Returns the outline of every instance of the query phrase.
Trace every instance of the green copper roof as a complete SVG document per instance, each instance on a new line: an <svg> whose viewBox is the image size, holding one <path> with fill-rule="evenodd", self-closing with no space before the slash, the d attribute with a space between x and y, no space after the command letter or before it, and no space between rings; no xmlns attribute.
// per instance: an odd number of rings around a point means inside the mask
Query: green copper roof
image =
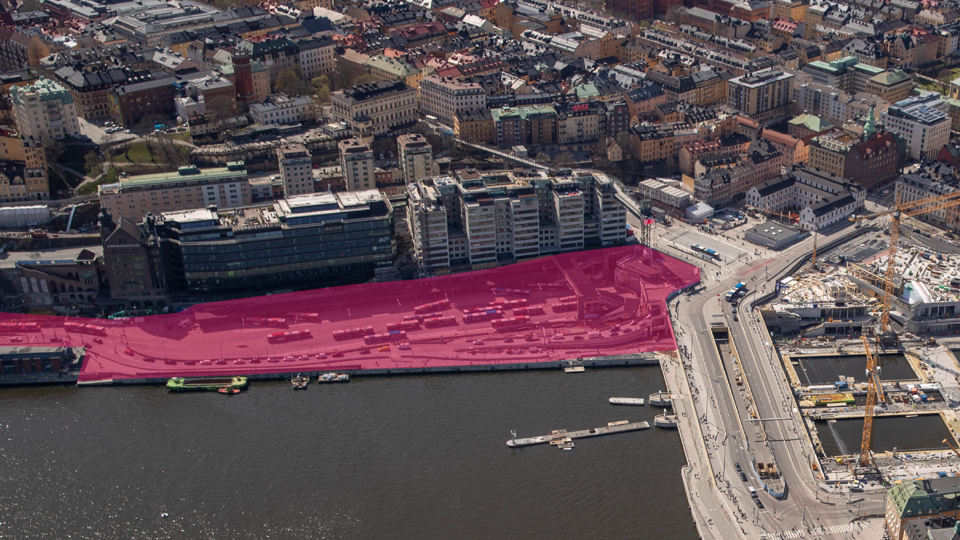
<svg viewBox="0 0 960 540"><path fill-rule="evenodd" d="M21 93L37 92L41 101L61 100L63 104L74 103L72 96L64 87L55 81L41 77L32 84L11 86L10 93L14 103L19 104L21 99Z"/></svg>
<svg viewBox="0 0 960 540"><path fill-rule="evenodd" d="M868 117L865 123L863 132L865 140L868 135L876 133L876 125L874 109L872 106L869 111Z"/></svg>
<svg viewBox="0 0 960 540"><path fill-rule="evenodd" d="M869 80L885 86L892 86L907 80L911 80L910 76L900 70L889 70L875 76Z"/></svg>
<svg viewBox="0 0 960 540"><path fill-rule="evenodd" d="M825 131L834 127L831 123L821 117L810 114L802 114L787 122L791 125L801 125L814 132L815 133L819 133Z"/></svg>

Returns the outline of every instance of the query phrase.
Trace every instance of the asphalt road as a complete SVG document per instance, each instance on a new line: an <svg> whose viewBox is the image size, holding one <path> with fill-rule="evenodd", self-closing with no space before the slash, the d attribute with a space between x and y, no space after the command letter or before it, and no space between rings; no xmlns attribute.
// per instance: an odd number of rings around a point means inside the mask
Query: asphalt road
<svg viewBox="0 0 960 540"><path fill-rule="evenodd" d="M712 468L718 479L717 488L709 493L697 492L698 503L724 508L727 512L713 520L724 519L729 527L741 528L748 537L774 537L771 533L811 529L807 534L825 537L869 537L876 534L875 528L861 529L859 524L851 525L854 509L848 503L852 495L831 493L833 488L818 485L808 458L812 453L777 358L755 315L749 311L749 303L761 290L771 291L778 272L812 251L813 239L809 238L781 252L773 253L761 249L760 254L741 264L716 266L703 263L706 288L696 295L683 296L670 307L678 322L679 344L689 346L689 366L686 370L694 395L695 414L699 417ZM750 450L764 446L753 424L742 425L739 419L744 409L732 392L714 348L710 327L714 322L729 327L755 401L760 418L792 418L786 421L764 422L766 438L788 487L786 499L778 502L765 493L760 495L765 507L760 511L750 500L747 485L760 488L748 473L748 483L742 482L734 469L735 461L743 467L750 462ZM738 305L738 321L733 321L729 305L717 298L739 281L745 281L754 292ZM859 508L862 513L883 513L883 496L863 500ZM832 239L849 235L854 231L851 224L841 224L836 231L819 236L818 242L821 246ZM733 245L738 232L731 231L727 240ZM727 358L727 372L734 370L733 363ZM717 530L716 537L724 537Z"/></svg>

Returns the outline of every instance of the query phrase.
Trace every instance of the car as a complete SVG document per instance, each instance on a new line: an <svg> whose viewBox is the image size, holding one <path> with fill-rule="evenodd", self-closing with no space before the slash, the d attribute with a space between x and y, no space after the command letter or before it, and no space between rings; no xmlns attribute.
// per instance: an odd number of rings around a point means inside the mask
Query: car
<svg viewBox="0 0 960 540"><path fill-rule="evenodd" d="M156 360L152 357L147 356L143 357L143 359L145 362L154 363L155 361Z"/></svg>
<svg viewBox="0 0 960 540"><path fill-rule="evenodd" d="M205 359L200 362L200 365L206 365L204 366L212 365L213 362L212 361L208 359Z"/></svg>
<svg viewBox="0 0 960 540"><path fill-rule="evenodd" d="M307 355L303 355L299 356L299 358L300 361L307 361L309 360L309 356Z"/></svg>
<svg viewBox="0 0 960 540"><path fill-rule="evenodd" d="M745 474L746 473L740 472L739 475L741 479L743 482L747 482L747 478Z"/></svg>
<svg viewBox="0 0 960 540"><path fill-rule="evenodd" d="M361 354L369 354L370 352L371 351L367 348L363 348L358 352Z"/></svg>
<svg viewBox="0 0 960 540"><path fill-rule="evenodd" d="M243 364L246 362L242 359L235 359L233 363L236 364Z"/></svg>
<svg viewBox="0 0 960 540"><path fill-rule="evenodd" d="M764 507L764 506L761 500L757 498L758 499L754 499L754 500L756 504L759 509L763 509Z"/></svg>
<svg viewBox="0 0 960 540"><path fill-rule="evenodd" d="M885 196L889 194L890 190L888 189L881 191L881 196Z"/></svg>
<svg viewBox="0 0 960 540"><path fill-rule="evenodd" d="M343 353L338 350L334 349L331 356L334 357L342 357L344 356Z"/></svg>
<svg viewBox="0 0 960 540"><path fill-rule="evenodd" d="M326 354L324 353L318 353L316 357L317 357L318 360L326 359Z"/></svg>
<svg viewBox="0 0 960 540"><path fill-rule="evenodd" d="M579 335L574 337L574 340L584 340L584 337Z"/></svg>
<svg viewBox="0 0 960 540"><path fill-rule="evenodd" d="M412 348L410 344L405 342L404 343L400 343L398 347L401 350L409 350Z"/></svg>
<svg viewBox="0 0 960 540"><path fill-rule="evenodd" d="M165 364L173 366L177 365L177 363L175 360L167 359L169 360L165 360Z"/></svg>
<svg viewBox="0 0 960 540"><path fill-rule="evenodd" d="M92 345L86 342L85 342L81 345L85 348L92 348Z"/></svg>
<svg viewBox="0 0 960 540"><path fill-rule="evenodd" d="M48 340L51 342L62 342L62 338L56 337L52 337Z"/></svg>
<svg viewBox="0 0 960 540"><path fill-rule="evenodd" d="M565 339L565 337L563 333L558 333L553 336L554 341L555 340L561 340Z"/></svg>
<svg viewBox="0 0 960 540"><path fill-rule="evenodd" d="M214 362L218 365L223 365L227 364L227 360L222 358L218 359Z"/></svg>
<svg viewBox="0 0 960 540"><path fill-rule="evenodd" d="M103 340L99 338L94 338L93 341L98 344L103 344Z"/></svg>
<svg viewBox="0 0 960 540"><path fill-rule="evenodd" d="M473 343L475 345L483 345L484 343L485 342L481 339L476 339L478 340L474 340Z"/></svg>
<svg viewBox="0 0 960 540"><path fill-rule="evenodd" d="M735 468L737 472L742 472L742 468L739 462L735 462Z"/></svg>
<svg viewBox="0 0 960 540"><path fill-rule="evenodd" d="M390 351L390 347L389 345L385 345L378 348L378 352L385 352Z"/></svg>
<svg viewBox="0 0 960 540"><path fill-rule="evenodd" d="M192 366L197 364L197 362L192 360L190 361L185 362L185 365Z"/></svg>
<svg viewBox="0 0 960 540"><path fill-rule="evenodd" d="M132 133L131 130L127 129L125 129L124 132L126 134L130 134Z"/></svg>
<svg viewBox="0 0 960 540"><path fill-rule="evenodd" d="M22 337L12 337L8 339L10 340L9 341L13 343L19 343L24 341Z"/></svg>
<svg viewBox="0 0 960 540"><path fill-rule="evenodd" d="M511 338L506 338L505 340L504 338L504 343L512 343L515 341Z"/></svg>
<svg viewBox="0 0 960 540"><path fill-rule="evenodd" d="M257 357L254 357L249 360L250 363L257 364L261 363L261 359Z"/></svg>
<svg viewBox="0 0 960 540"><path fill-rule="evenodd" d="M292 356L288 356L283 359L284 362L294 362L295 360L296 359Z"/></svg>
<svg viewBox="0 0 960 540"><path fill-rule="evenodd" d="M125 349L123 353L129 356L134 356L134 351L130 349Z"/></svg>
<svg viewBox="0 0 960 540"><path fill-rule="evenodd" d="M623 331L625 333L629 333L633 331L635 329L627 327L629 328L624 328Z"/></svg>
<svg viewBox="0 0 960 540"><path fill-rule="evenodd" d="M269 357L267 360L268 363L278 363L279 361L279 359L275 357Z"/></svg>
<svg viewBox="0 0 960 540"><path fill-rule="evenodd" d="M734 313L733 318L734 321L737 322L739 321L737 313Z"/></svg>

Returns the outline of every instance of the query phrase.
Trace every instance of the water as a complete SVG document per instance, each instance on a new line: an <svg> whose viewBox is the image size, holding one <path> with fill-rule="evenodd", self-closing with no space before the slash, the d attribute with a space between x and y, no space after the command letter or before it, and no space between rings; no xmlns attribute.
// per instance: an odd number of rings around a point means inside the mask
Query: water
<svg viewBox="0 0 960 540"><path fill-rule="evenodd" d="M572 452L543 446L511 451L504 445L512 428L521 436L541 435L555 428L583 429L622 419L653 421L658 408L609 406L609 396L642 397L664 387L658 367L592 370L574 375L553 371L353 379L349 384L310 385L309 390L296 392L284 383L254 383L248 392L230 397L214 393L172 394L157 386L88 388L60 387L6 389L0 392L0 502L4 509L0 537L29 538L479 538L696 538L679 474L684 460L677 432L656 429L579 441Z"/></svg>
<svg viewBox="0 0 960 540"><path fill-rule="evenodd" d="M795 368L802 383L808 385L814 385L831 384L839 380L839 376L854 377L856 382L865 382L866 357L861 355L849 356L799 356L791 358L800 362ZM882 379L887 380L917 380L918 378L906 358L901 354L883 354L878 356L879 365L882 369Z"/></svg>
<svg viewBox="0 0 960 540"><path fill-rule="evenodd" d="M947 448L941 441L950 436L948 429L938 414L928 414L915 417L875 417L871 446L874 452L889 452L895 447L904 452L915 450ZM826 456L847 455L859 452L863 430L863 418L857 419L842 419L830 424L824 421L815 422Z"/></svg>

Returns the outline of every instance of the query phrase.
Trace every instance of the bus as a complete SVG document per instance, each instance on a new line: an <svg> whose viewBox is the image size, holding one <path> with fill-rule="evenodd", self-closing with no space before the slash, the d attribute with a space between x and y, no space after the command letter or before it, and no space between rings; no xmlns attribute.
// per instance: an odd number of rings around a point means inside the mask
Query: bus
<svg viewBox="0 0 960 540"><path fill-rule="evenodd" d="M243 324L245 325L262 326L266 326L266 318L258 317L244 317L243 320Z"/></svg>
<svg viewBox="0 0 960 540"><path fill-rule="evenodd" d="M505 288L498 287L490 289L493 294L507 296L529 296L530 290Z"/></svg>
<svg viewBox="0 0 960 540"><path fill-rule="evenodd" d="M500 308L497 306L489 305L491 306L487 306L479 308L471 308L463 310L463 315L471 315L475 314L484 313L490 310L495 310Z"/></svg>
<svg viewBox="0 0 960 540"><path fill-rule="evenodd" d="M365 327L358 327L350 329L334 331L333 336L334 340L339 340L359 338L363 337L367 335L376 334L372 326L367 326Z"/></svg>
<svg viewBox="0 0 960 540"><path fill-rule="evenodd" d="M702 255L719 261L720 257L719 253L712 249L701 246L697 244L691 246L692 250Z"/></svg>
<svg viewBox="0 0 960 540"><path fill-rule="evenodd" d="M286 319L280 318L267 318L266 321L266 325L270 326L279 327L287 327L287 323Z"/></svg>
<svg viewBox="0 0 960 540"><path fill-rule="evenodd" d="M463 322L468 324L482 322L502 318L503 312L497 309L489 309L482 312L463 315Z"/></svg>
<svg viewBox="0 0 960 540"><path fill-rule="evenodd" d="M425 314L437 310L443 310L449 308L450 304L449 300L442 300L421 305L414 308L414 314Z"/></svg>
<svg viewBox="0 0 960 540"><path fill-rule="evenodd" d="M563 312L576 311L578 306L577 302L566 302L552 305L552 310L556 313Z"/></svg>
<svg viewBox="0 0 960 540"><path fill-rule="evenodd" d="M514 316L523 315L541 315L545 313L543 305L532 305L534 306L523 307L514 309L513 312Z"/></svg>
<svg viewBox="0 0 960 540"><path fill-rule="evenodd" d="M301 330L297 330L285 332L278 332L266 335L268 343L283 343L292 341L296 341L313 338L310 329L303 329Z"/></svg>
<svg viewBox="0 0 960 540"><path fill-rule="evenodd" d="M569 290L570 288L569 284L565 282L557 282L553 283L548 283L539 285L540 290L545 291L560 291Z"/></svg>
<svg viewBox="0 0 960 540"><path fill-rule="evenodd" d="M64 322L64 330L69 332L70 331L101 336L106 336L106 329L102 326L86 324L74 322Z"/></svg>
<svg viewBox="0 0 960 540"><path fill-rule="evenodd" d="M365 344L372 344L389 342L400 341L404 341L406 338L406 332L401 330L399 331L394 331L386 333L368 335L364 337Z"/></svg>
<svg viewBox="0 0 960 540"><path fill-rule="evenodd" d="M300 321L319 322L321 321L319 313L287 313L286 316L296 321Z"/></svg>
<svg viewBox="0 0 960 540"><path fill-rule="evenodd" d="M436 317L428 318L424 320L424 326L428 328L440 327L445 326L453 326L457 324L455 317L451 316L444 316L440 317Z"/></svg>
<svg viewBox="0 0 960 540"><path fill-rule="evenodd" d="M726 300L729 302L733 302L733 301L742 297L746 295L747 289L745 283L739 282L733 289L729 290L726 294Z"/></svg>
<svg viewBox="0 0 960 540"><path fill-rule="evenodd" d="M513 316L515 317L510 317L498 319L492 321L492 327L496 329L503 329L521 326L530 323L530 316Z"/></svg>
<svg viewBox="0 0 960 540"><path fill-rule="evenodd" d="M570 296L559 298L558 303L562 304L566 303L577 302L577 297L575 294L574 296Z"/></svg>
<svg viewBox="0 0 960 540"><path fill-rule="evenodd" d="M422 315L405 315L401 318L403 322L410 322L412 321L417 322L421 322L425 317Z"/></svg>
<svg viewBox="0 0 960 540"><path fill-rule="evenodd" d="M388 332L392 331L407 330L420 330L420 321L403 321L405 322L393 323L389 323L386 328Z"/></svg>
<svg viewBox="0 0 960 540"><path fill-rule="evenodd" d="M521 307L527 305L527 299L517 299L515 300L496 300L491 304L494 306L501 309L512 309Z"/></svg>
<svg viewBox="0 0 960 540"><path fill-rule="evenodd" d="M39 323L33 322L22 322L18 323L12 322L7 323L0 323L0 333L10 333L33 332L40 332L41 330Z"/></svg>

